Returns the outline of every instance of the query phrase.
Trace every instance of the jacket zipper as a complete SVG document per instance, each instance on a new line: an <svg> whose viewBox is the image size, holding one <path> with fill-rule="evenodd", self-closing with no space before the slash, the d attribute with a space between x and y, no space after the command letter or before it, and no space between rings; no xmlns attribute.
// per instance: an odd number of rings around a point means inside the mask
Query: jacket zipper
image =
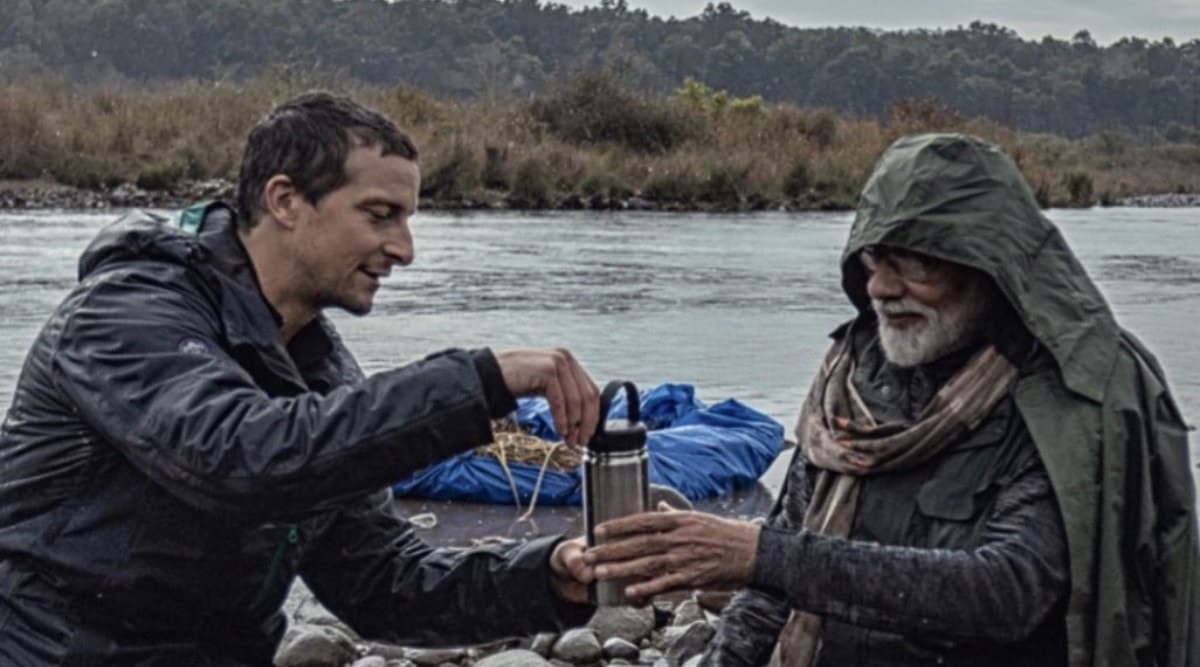
<svg viewBox="0 0 1200 667"><path fill-rule="evenodd" d="M299 543L299 532L297 524L289 524L284 538L278 545L274 553L261 589L251 604L252 608L258 608L265 600L277 575L285 553L290 546Z"/></svg>

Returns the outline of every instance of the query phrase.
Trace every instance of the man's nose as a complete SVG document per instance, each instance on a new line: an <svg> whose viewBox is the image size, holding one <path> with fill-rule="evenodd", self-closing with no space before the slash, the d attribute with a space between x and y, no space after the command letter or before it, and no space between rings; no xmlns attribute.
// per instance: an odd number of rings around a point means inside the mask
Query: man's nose
<svg viewBox="0 0 1200 667"><path fill-rule="evenodd" d="M888 261L880 261L867 281L867 294L872 299L883 300L900 298L904 296L906 289L903 281Z"/></svg>
<svg viewBox="0 0 1200 667"><path fill-rule="evenodd" d="M412 236L408 224L398 225L396 230L390 234L388 239L383 244L383 251L394 263L404 266L411 264L415 257L415 250Z"/></svg>

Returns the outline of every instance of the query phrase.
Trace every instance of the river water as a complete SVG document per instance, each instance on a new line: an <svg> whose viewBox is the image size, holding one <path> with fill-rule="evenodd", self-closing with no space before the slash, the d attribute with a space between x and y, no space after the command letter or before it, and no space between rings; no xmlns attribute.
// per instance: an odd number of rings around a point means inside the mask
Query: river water
<svg viewBox="0 0 1200 667"><path fill-rule="evenodd" d="M375 312L365 318L333 315L344 337L367 371L381 370L445 347L568 346L583 361L599 383L621 377L647 388L665 381L693 383L701 400L715 401L732 396L782 421L789 429L830 330L853 313L839 286L837 263L851 217L844 213L726 215L557 213L540 215L490 212L463 215L421 214L413 222L418 257L412 267L394 272L377 295ZM1122 321L1156 353L1191 424L1200 419L1200 209L1108 209L1049 211ZM53 307L75 282L77 256L98 228L115 217L114 213L32 211L0 213L0 364L0 404L7 405L28 346ZM769 490L777 490L785 463L783 456L762 479Z"/></svg>

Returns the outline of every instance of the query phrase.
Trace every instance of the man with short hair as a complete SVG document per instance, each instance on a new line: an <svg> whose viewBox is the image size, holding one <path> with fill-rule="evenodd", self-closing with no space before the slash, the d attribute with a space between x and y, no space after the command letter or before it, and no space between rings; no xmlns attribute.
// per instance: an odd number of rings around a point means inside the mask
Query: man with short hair
<svg viewBox="0 0 1200 667"><path fill-rule="evenodd" d="M765 526L689 512L646 514L602 524L595 533L607 543L584 554L598 578L639 577L627 592L635 598L692 587L744 586L725 611L702 665L1072 665L1195 665L1200 658L1200 591L1195 499L1184 425L1156 361L1116 320L1055 226L1043 216L1015 164L991 143L959 135L929 135L900 139L886 152L866 186L842 261L842 283L859 316L838 329L799 416L797 450L778 501Z"/></svg>
<svg viewBox="0 0 1200 667"><path fill-rule="evenodd" d="M389 485L423 467L491 440L490 420L512 411L517 395L546 395L557 427L575 447L587 441L598 417L598 395L592 380L566 350L448 350L410 365L365 377L321 310L335 306L359 315L369 312L382 278L414 260L408 221L416 209L419 183L416 148L390 121L344 97L315 92L282 104L254 128L247 144L239 184L239 216L222 204L188 210L181 218L182 231L162 216L135 211L100 232L80 259L79 280L33 343L0 434L0 665L269 665L286 623L280 608L294 577L301 576L320 601L361 635L401 643L465 643L580 624L590 615L578 544L550 537L515 546L468 550L432 549L392 509Z"/></svg>

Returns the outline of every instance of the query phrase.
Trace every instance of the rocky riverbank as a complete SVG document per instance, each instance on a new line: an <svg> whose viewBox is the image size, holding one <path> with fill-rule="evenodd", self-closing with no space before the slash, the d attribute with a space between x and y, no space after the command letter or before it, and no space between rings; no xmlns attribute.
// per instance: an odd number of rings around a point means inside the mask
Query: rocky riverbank
<svg viewBox="0 0 1200 667"><path fill-rule="evenodd" d="M236 189L231 182L220 179L201 181L192 181L171 190L146 190L128 182L102 189L82 189L45 181L28 181L0 182L0 210L33 209L100 210L114 208L181 208L196 202L217 199L233 201Z"/></svg>
<svg viewBox="0 0 1200 667"><path fill-rule="evenodd" d="M200 201L221 200L233 203L236 192L236 185L224 178L183 182L168 190L148 190L129 183L98 189L77 188L46 181L24 181L0 182L0 210L44 209L89 210L136 208L174 209L184 207ZM492 196L478 198L464 197L422 197L421 208L425 210L616 210L682 212L848 210L850 202L822 201L796 201L776 202L750 197L727 202L657 201L640 196L568 195L559 200L527 202L513 196L496 193ZM1200 207L1200 193L1170 193L1134 196L1118 200L1114 205L1134 207Z"/></svg>
<svg viewBox="0 0 1200 667"><path fill-rule="evenodd" d="M653 606L641 608L610 608L600 610L586 626L566 631L514 638L481 646L431 649L401 646L364 640L319 604L302 582L296 581L283 607L290 626L276 656L275 667L548 667L643 665L666 667L693 666L718 627L719 613L730 597L727 593L705 592L660 597ZM532 521L514 520L514 507L404 498L396 500L398 513L408 517L424 541L435 547L462 547L526 539L547 534L579 535L583 529L579 506L538 507ZM721 515L749 519L764 516L772 505L772 493L760 484L738 490L729 496L696 501L695 509ZM651 485L651 505L663 500L677 507L692 507L688 500L669 488Z"/></svg>
<svg viewBox="0 0 1200 667"><path fill-rule="evenodd" d="M275 667L598 667L612 665L647 665L655 667L693 667L716 630L720 607L728 600L725 594L698 594L641 608L624 607L600 609L587 625L560 633L547 633L501 641L482 646L438 649L407 647L364 640L322 607L302 583L296 582L284 607L290 625L275 658Z"/></svg>
<svg viewBox="0 0 1200 667"><path fill-rule="evenodd" d="M1164 208L1200 207L1200 193L1167 193L1161 194L1142 195L1124 198L1117 202L1118 206L1139 207Z"/></svg>
<svg viewBox="0 0 1200 667"><path fill-rule="evenodd" d="M0 210L43 209L94 210L134 208L153 208L164 209L181 208L200 201L221 200L232 203L236 194L235 183L222 179L183 182L168 190L148 190L129 183L98 189L82 189L44 181L0 182ZM485 197L422 197L420 204L423 210L625 210L682 212L705 211L820 210L846 209L846 204L813 203L809 204L770 202L764 199L746 198L720 203L668 201L655 201L639 196L580 195L572 194L557 200L526 201L511 194L496 193Z"/></svg>

